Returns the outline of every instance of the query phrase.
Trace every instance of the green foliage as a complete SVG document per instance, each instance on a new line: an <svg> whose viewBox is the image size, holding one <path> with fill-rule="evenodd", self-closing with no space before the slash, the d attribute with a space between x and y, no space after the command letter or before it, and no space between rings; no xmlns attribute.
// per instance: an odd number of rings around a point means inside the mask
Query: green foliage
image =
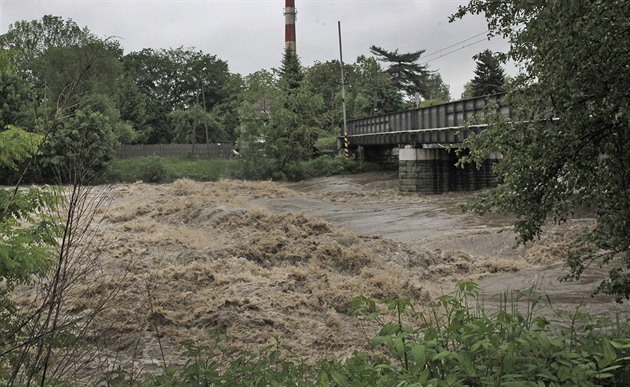
<svg viewBox="0 0 630 387"><path fill-rule="evenodd" d="M283 55L281 68L279 70L280 81L285 89L298 89L304 78L303 70L298 56L293 48L287 45Z"/></svg>
<svg viewBox="0 0 630 387"><path fill-rule="evenodd" d="M5 77L13 91L11 104L5 106L8 112L2 111L3 118L25 126L29 131L42 134L46 140L42 147L42 157L37 159L37 163L29 163L30 169L20 176L19 181L34 180L36 174L49 183L60 177L64 183L89 176L94 178L107 166L119 141L130 141L135 135L131 127L120 120L120 116L112 97L115 93L117 80L121 72L120 58L122 51L117 41L97 38L87 28L81 29L71 20L65 21L61 18L48 15L39 20L18 22L11 26L8 32L0 37L0 47L11 52L10 59L20 80Z"/></svg>
<svg viewBox="0 0 630 387"><path fill-rule="evenodd" d="M386 73L374 57L359 56L353 64L345 64L344 68L346 95L346 111L348 119L362 118L379 113L384 113L403 110L404 106L402 95L394 85L390 75ZM338 134L341 127L342 115L342 105L339 61L334 60L323 63L318 62L306 69L306 78L315 93L323 97L328 114L323 117L328 132Z"/></svg>
<svg viewBox="0 0 630 387"><path fill-rule="evenodd" d="M140 136L139 140L143 143L172 143L177 134L171 130L169 114L174 111L185 111L196 105L202 107L206 114L214 114L218 129L223 121L230 122L230 116L234 114L234 107L231 103L239 89L238 81L229 73L227 62L205 53L181 47L175 49L161 50L145 49L127 54L123 59L125 79L123 85L131 83L136 89L120 90L119 106L124 119L130 121ZM132 100L128 100L120 97L131 93Z"/></svg>
<svg viewBox="0 0 630 387"><path fill-rule="evenodd" d="M64 182L73 182L80 178L82 182L86 179L99 178L103 172L107 170L111 161L115 155L118 144L112 127L108 118L97 112L87 112L81 111L66 121L63 126L58 127L48 138L42 149L41 165L48 170L47 176L56 176Z"/></svg>
<svg viewBox="0 0 630 387"><path fill-rule="evenodd" d="M337 148L337 143L338 139L337 136L324 136L320 135L320 136L314 145L317 148L322 151L329 152L336 152Z"/></svg>
<svg viewBox="0 0 630 387"><path fill-rule="evenodd" d="M276 179L284 180L291 164L312 158L314 144L320 132L322 113L324 109L323 99L314 93L310 83L304 79L296 88L285 80L275 80L269 72L258 72L246 78L246 90L243 102L239 108L238 148L244 160L244 176L263 176L270 175Z"/></svg>
<svg viewBox="0 0 630 387"><path fill-rule="evenodd" d="M8 32L0 37L0 48L11 51L10 59L17 74L29 83L33 96L30 100L39 102L37 107L40 120L51 121L58 120L88 106L108 116L113 120L117 117L117 112L112 112L112 102L109 97L113 92L121 69L119 59L123 52L117 41L108 39L103 40L97 37L86 28L82 29L69 18L66 22L60 17L46 15L41 20L21 21L11 25ZM47 122L42 132L49 128Z"/></svg>
<svg viewBox="0 0 630 387"><path fill-rule="evenodd" d="M161 375L143 382L139 385L148 387L153 386L283 386L289 385L300 386L309 386L316 377L315 370L293 356L288 348L279 341L256 354L245 352L236 352L228 349L226 343L229 338L223 332L216 332L212 334L214 344L210 346L203 346L190 341L185 343L187 360L184 366L178 369L168 369ZM115 373L112 377L117 377L120 373Z"/></svg>
<svg viewBox="0 0 630 387"><path fill-rule="evenodd" d="M371 46L370 50L372 54L376 55L379 60L391 64L385 71L390 75L395 87L409 99L413 99L416 93L426 99L431 98L427 85L429 75L428 66L417 63L421 55L427 50L422 50L409 53L398 53L398 48L394 51L389 51L377 46Z"/></svg>
<svg viewBox="0 0 630 387"><path fill-rule="evenodd" d="M274 178L278 180L286 180L295 181L317 177L357 173L382 168L378 165L367 164L357 160L338 157L323 156L302 162L290 164L284 173L280 174L273 170L272 165L258 164L258 168L246 169L251 165L244 159L226 160L193 160L181 158L163 158L156 156L119 160L115 160L112 164L111 172L107 175L107 180L111 182L119 182L132 183L138 181L150 183L167 183L179 179L186 178L198 181L216 181L220 179L240 179L244 178L253 179L265 179Z"/></svg>
<svg viewBox="0 0 630 387"><path fill-rule="evenodd" d="M380 167L376 165L367 165L359 160L337 156L339 157L322 156L313 159L298 163L293 163L289 165L282 180L297 181L318 177L358 173L363 172L369 169L376 169Z"/></svg>
<svg viewBox="0 0 630 387"><path fill-rule="evenodd" d="M15 169L18 161L35 156L39 151L40 145L43 139L41 135L30 133L14 126L8 125L6 130L0 132L0 166L3 166Z"/></svg>
<svg viewBox="0 0 630 387"><path fill-rule="evenodd" d="M112 164L112 169L108 176L108 180L112 182L119 182L132 183L138 181L143 181L149 183L167 183L179 179L186 178L199 181L216 181L222 178L235 178L239 177L241 168L239 160L193 160L181 158L163 158L156 156L151 156L147 157L119 160L115 160Z"/></svg>
<svg viewBox="0 0 630 387"><path fill-rule="evenodd" d="M445 103L451 101L450 91L450 87L445 84L440 74L436 72L430 72L427 77L427 92L425 96L426 100L439 101L434 104L441 103Z"/></svg>
<svg viewBox="0 0 630 387"><path fill-rule="evenodd" d="M438 298L436 308L424 313L415 312L407 300L396 300L388 304L389 312L379 312L375 301L360 297L353 302L358 313L381 322L382 329L372 343L373 347L383 349L395 362L386 362L376 367L386 371L378 382L379 385L393 385L397 383L417 383L421 385L477 385L481 386L508 385L573 385L594 386L622 381L630 361L630 340L626 337L607 337L599 323L576 312L570 316L558 313L556 317L562 323L552 323L539 313L542 298L535 298L533 289L513 295L510 300L506 298L499 310L488 314L479 302L477 284L468 282L459 284L456 293Z"/></svg>
<svg viewBox="0 0 630 387"><path fill-rule="evenodd" d="M472 79L464 84L464 89L460 97L462 99L468 99L473 98Z"/></svg>
<svg viewBox="0 0 630 387"><path fill-rule="evenodd" d="M527 72L514 80L510 100L512 121L496 118L490 118L490 127L479 136L471 138L465 145L472 149L472 159L480 160L491 152L503 154L503 161L496 166L503 182L493 194L476 205L480 211L494 210L516 214L516 228L523 243L539 236L547 219L562 222L577 208L585 206L597 209L597 226L586 236L588 241L602 249L593 255L569 260L572 277L578 277L592 262L617 264L609 279L600 285L599 290L616 295L619 301L630 296L629 266L630 258L630 154L626 149L630 141L630 103L628 97L630 86L630 47L627 43L630 39L630 2L617 0L564 3L533 0L499 3L486 0L475 0L460 9L454 18L470 14L486 14L491 34L500 35L509 40L511 49L505 56L515 62Z"/></svg>
<svg viewBox="0 0 630 387"><path fill-rule="evenodd" d="M218 121L212 114L204 110L202 106L196 104L189 108L184 110L176 110L168 114L172 127L176 133L173 139L173 143L193 143L215 143L225 139L225 135L222 130Z"/></svg>
<svg viewBox="0 0 630 387"><path fill-rule="evenodd" d="M27 127L32 126L32 93L31 88L27 82L20 76L13 72L0 70L0 94L2 97L0 104L0 130L2 130L8 125L12 125L22 127Z"/></svg>
<svg viewBox="0 0 630 387"><path fill-rule="evenodd" d="M156 156L150 156L146 159L146 163L142 169L140 176L141 180L147 183L164 183L172 181L172 180L168 174L162 159Z"/></svg>
<svg viewBox="0 0 630 387"><path fill-rule="evenodd" d="M372 57L358 56L355 66L355 70L347 75L349 85L347 94L349 118L361 118L372 115L403 110L404 104L403 97L390 75L384 71L376 59Z"/></svg>
<svg viewBox="0 0 630 387"><path fill-rule="evenodd" d="M129 74L124 74L119 78L116 87L116 92L114 98L114 102L118 109L121 121L131 127L135 137L128 139L131 141L120 141L125 144L134 142L141 139L140 132L146 123L146 102L144 97L141 93L138 86L130 79Z"/></svg>
<svg viewBox="0 0 630 387"><path fill-rule="evenodd" d="M96 38L84 41L81 45L49 47L33 60L30 68L37 79L37 83L45 86L37 88L37 94L48 102L48 107L53 115L64 116L72 115L77 111L88 108L108 116L112 121L118 118L118 113L114 106L111 96L115 93L116 81L121 71L119 60L122 51L117 42L105 41Z"/></svg>
<svg viewBox="0 0 630 387"><path fill-rule="evenodd" d="M304 76L311 85L315 94L321 95L324 101L324 105L327 112L324 118L322 119L323 129L330 133L339 134L340 123L343 119L343 115L341 101L341 93L340 64L338 60L333 60L322 63L318 62L305 69L305 75ZM345 65L346 78L348 73L353 71L354 65Z"/></svg>
<svg viewBox="0 0 630 387"><path fill-rule="evenodd" d="M0 384L8 380L8 369L21 360L14 356L15 341L19 333L31 326L32 315L24 321L20 320L20 313L11 295L16 285L30 283L35 279L49 273L54 266L52 257L53 249L57 245L61 230L54 211L60 199L57 192L48 188L39 188L21 189L17 187L13 189L0 189L0 285ZM0 132L0 166L14 168L22 159L32 157L37 151L42 140L41 136L26 132L20 129L9 126L7 131Z"/></svg>
<svg viewBox="0 0 630 387"><path fill-rule="evenodd" d="M50 248L56 244L57 228L53 219L48 214L48 210L54 207L58 200L57 196L54 191L32 188L28 190L14 190L0 189L0 233L3 237L0 247L0 280L6 288L2 290L12 289L14 284L30 282L32 276L45 274L51 267L50 254Z"/></svg>
<svg viewBox="0 0 630 387"><path fill-rule="evenodd" d="M63 230L54 212L61 199L59 192L47 187L24 189L0 189L0 234L2 238L0 245L0 305L0 384L4 384L11 380L10 375L17 365L25 361L18 353L22 346L23 340L33 340L31 329L38 325L38 319L32 314L24 314L21 305L15 303L13 293L16 285L29 284L50 274L55 267L55 252Z"/></svg>
<svg viewBox="0 0 630 387"><path fill-rule="evenodd" d="M505 82L505 74L498 57L493 55L492 51L486 50L472 57L476 60L476 67L474 71L475 75L471 82L472 93L471 97L477 97L505 92L504 84Z"/></svg>
<svg viewBox="0 0 630 387"><path fill-rule="evenodd" d="M18 21L10 25L9 30L6 34L0 36L0 49L11 51L10 61L13 68L21 74L25 74L29 72L33 61L46 50L52 47L62 47L79 46L87 40L94 38L94 35L89 32L86 28L80 28L75 22L70 19L64 21L62 17L50 15L44 15L41 20L23 21Z"/></svg>

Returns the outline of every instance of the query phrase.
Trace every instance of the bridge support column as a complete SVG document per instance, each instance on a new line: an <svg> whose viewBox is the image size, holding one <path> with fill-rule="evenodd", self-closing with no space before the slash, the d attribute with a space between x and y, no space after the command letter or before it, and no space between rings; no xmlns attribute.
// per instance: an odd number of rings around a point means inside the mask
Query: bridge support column
<svg viewBox="0 0 630 387"><path fill-rule="evenodd" d="M468 165L463 169L455 166L457 156L454 151L449 152L443 148L417 148L409 146L399 149L399 189L403 192L416 192L426 194L436 194L453 191L469 191L488 188L496 186L496 178L492 170L492 166L500 157L485 161L479 169L472 165Z"/></svg>

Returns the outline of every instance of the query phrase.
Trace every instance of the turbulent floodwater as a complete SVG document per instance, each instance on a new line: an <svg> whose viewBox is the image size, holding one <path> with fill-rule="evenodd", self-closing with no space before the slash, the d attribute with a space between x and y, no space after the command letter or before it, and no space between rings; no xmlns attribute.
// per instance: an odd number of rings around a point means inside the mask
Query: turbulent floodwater
<svg viewBox="0 0 630 387"><path fill-rule="evenodd" d="M579 306L595 314L601 314L625 310L610 297L592 294L597 284L608 275L608 269L595 267L586 272L578 282L563 282L559 280L568 270L564 263L571 237L593 225L593 219L587 215L573 219L562 225L549 225L541 243L533 243L526 246L516 246L516 239L511 227L511 219L497 216L480 216L462 212L458 207L475 193L451 193L435 196L397 193L397 173L388 172L339 177L321 178L286 186L309 196L301 198L273 198L257 201L272 211L282 212L301 211L309 215L323 218L334 224L359 233L375 234L410 245L423 248L463 252L472 260L491 262L495 259L505 265L505 260L512 261L514 266L513 270L503 268L496 271L508 271L499 274L488 264L488 271L470 277L480 284L487 301L499 300L505 293L527 290L535 286L535 295L543 295L557 308L572 310ZM462 279L456 274L452 280ZM449 280L448 276L439 280Z"/></svg>
<svg viewBox="0 0 630 387"><path fill-rule="evenodd" d="M99 346L95 374L100 367L125 369L135 375L159 372L161 366L182 364L183 343L189 339L212 345L211 332L220 329L229 335L228 346L257 351L279 340L297 355L314 360L325 358L343 359L357 349L366 350L379 327L351 315L351 299L362 295L384 301L408 296L420 309L432 305L436 297L452 291L457 280L478 280L489 304L495 303L505 291L525 289L536 283L538 294L549 294L552 304L572 309L584 301L590 311L602 313L618 306L607 297L590 298L590 292L603 272L595 271L578 284L563 284L556 280L563 273L562 262L571 248L570 237L592 225L592 218L575 219L560 227L553 225L539 242L516 249L509 219L463 214L458 208L471 194L449 194L430 196L398 193L396 173L371 173L351 176L322 178L294 184L229 181L202 184L185 179L164 185L133 184L113 186L109 205L97 211L102 220L94 224L90 247L98 255L100 271L77 286L83 296L67 297L69 314L92 309L99 296L112 294L113 299L96 320L92 338Z"/></svg>

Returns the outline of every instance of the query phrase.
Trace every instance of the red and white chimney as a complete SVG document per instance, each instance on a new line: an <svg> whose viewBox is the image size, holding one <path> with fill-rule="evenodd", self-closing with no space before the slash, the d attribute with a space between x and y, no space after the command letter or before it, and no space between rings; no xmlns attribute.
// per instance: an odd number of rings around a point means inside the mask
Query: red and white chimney
<svg viewBox="0 0 630 387"><path fill-rule="evenodd" d="M284 10L285 20L285 47L291 47L296 54L296 33L295 26L296 16L297 12L295 6L295 0L285 0L285 6Z"/></svg>

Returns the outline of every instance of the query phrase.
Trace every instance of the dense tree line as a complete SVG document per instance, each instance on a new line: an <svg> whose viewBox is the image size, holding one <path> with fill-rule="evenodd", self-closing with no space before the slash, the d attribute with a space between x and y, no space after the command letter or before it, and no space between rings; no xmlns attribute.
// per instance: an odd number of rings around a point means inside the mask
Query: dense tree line
<svg viewBox="0 0 630 387"><path fill-rule="evenodd" d="M68 165L82 163L76 160L91 154L89 169L95 174L108 166L119 144L196 143L230 141L251 145L251 131L243 128L253 125L276 145L276 152L264 151L282 165L308 156L315 140L321 135L338 136L342 115L338 61L319 62L304 68L298 58L285 55L280 68L262 71L245 77L230 72L227 62L213 55L191 48L145 49L125 54L117 39L99 37L70 20L48 15L39 20L15 22L0 39L0 89L3 93L0 108L0 131L11 125L44 136L37 163L27 176L68 179ZM404 54L372 46L373 57L360 55L354 63L346 64L347 112L350 119L415 107L417 94L429 103L449 101L450 93L439 75L418 62L424 50ZM6 181L18 179L14 172L5 170ZM307 126L311 130L306 137L295 134ZM263 89L266 94L262 101L258 100ZM264 136L258 135L256 141L262 142ZM251 121L253 116L259 116L258 121Z"/></svg>

